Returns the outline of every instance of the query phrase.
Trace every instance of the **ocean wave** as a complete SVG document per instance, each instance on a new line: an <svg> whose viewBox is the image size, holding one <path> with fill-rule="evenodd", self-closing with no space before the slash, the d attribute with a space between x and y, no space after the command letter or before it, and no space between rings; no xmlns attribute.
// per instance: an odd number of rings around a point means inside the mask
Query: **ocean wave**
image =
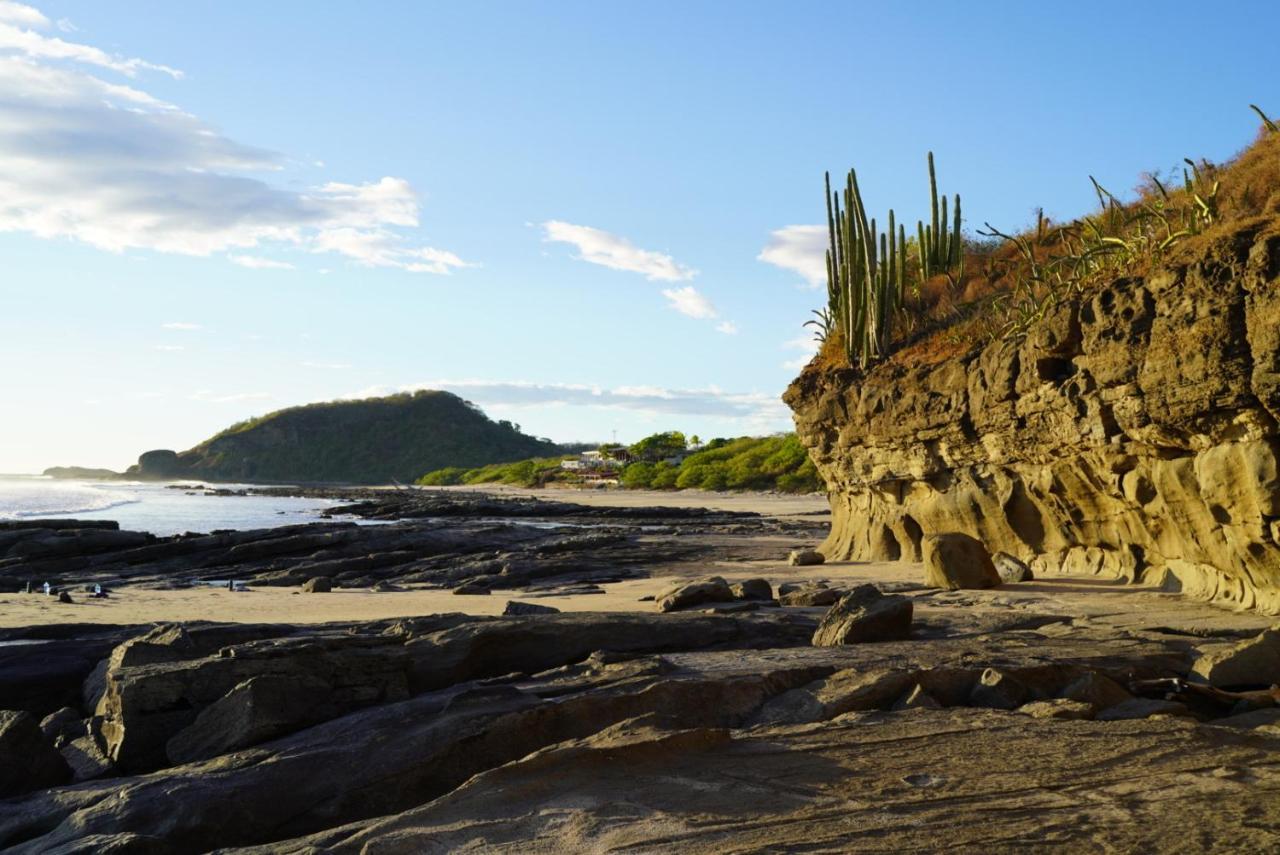
<svg viewBox="0 0 1280 855"><path fill-rule="evenodd" d="M116 489L107 489L89 485L39 481L32 479L0 479L0 519L19 519L44 516L92 513L139 502L141 498L136 494Z"/></svg>

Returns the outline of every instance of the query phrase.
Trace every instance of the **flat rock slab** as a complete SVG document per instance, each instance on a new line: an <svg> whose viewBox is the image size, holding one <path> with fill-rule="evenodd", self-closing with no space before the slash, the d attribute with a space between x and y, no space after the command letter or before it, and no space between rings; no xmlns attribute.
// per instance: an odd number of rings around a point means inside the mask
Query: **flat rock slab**
<svg viewBox="0 0 1280 855"><path fill-rule="evenodd" d="M974 710L915 710L901 713L852 714L822 725L738 730L659 731L641 722L628 722L591 738L561 744L476 777L452 793L409 812L244 852L333 853L518 850L523 852L610 851L713 853L759 851L930 852L945 840L948 852L1109 852L1274 851L1280 844L1275 818L1280 801L1280 737L1233 737L1188 723L1135 721L1109 723L1036 719L1015 713Z"/></svg>

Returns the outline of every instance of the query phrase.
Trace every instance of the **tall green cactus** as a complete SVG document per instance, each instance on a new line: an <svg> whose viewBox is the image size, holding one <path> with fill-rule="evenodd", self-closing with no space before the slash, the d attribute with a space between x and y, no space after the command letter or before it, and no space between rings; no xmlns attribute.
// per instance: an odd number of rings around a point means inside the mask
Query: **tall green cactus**
<svg viewBox="0 0 1280 855"><path fill-rule="evenodd" d="M939 200L933 154L929 152L927 157L930 187L931 211L931 224L927 225L918 220L919 266L922 280L926 280L935 275L960 270L963 263L963 243L961 233L961 203L958 193L954 198L954 222L949 228L947 206L947 199L944 194Z"/></svg>
<svg viewBox="0 0 1280 855"><path fill-rule="evenodd" d="M865 367L869 362L889 355L893 329L907 298L909 279L915 279L909 268L905 225L896 221L894 210L889 211L886 232L880 233L875 219L868 219L855 172L850 169L843 192L832 192L829 172L825 177L829 246L826 255L828 282L828 306L825 312L817 312L824 335L840 332L850 362ZM953 230L948 229L947 200L937 195L932 153L929 154L932 224L917 223L921 282L933 273L948 271L959 266L962 259L960 199L955 197Z"/></svg>
<svg viewBox="0 0 1280 855"><path fill-rule="evenodd" d="M880 233L875 218L868 219L854 170L849 170L843 194L831 192L829 173L826 177L829 243L826 259L828 275L828 314L830 328L841 332L849 359L864 367L870 361L887 355L895 316L906 293L906 252L905 229L897 224L894 212L890 210L887 232Z"/></svg>

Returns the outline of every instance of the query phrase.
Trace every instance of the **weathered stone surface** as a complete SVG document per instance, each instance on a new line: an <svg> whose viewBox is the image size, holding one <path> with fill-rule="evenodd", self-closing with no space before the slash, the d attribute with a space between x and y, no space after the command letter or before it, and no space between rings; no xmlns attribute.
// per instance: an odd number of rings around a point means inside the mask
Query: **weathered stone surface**
<svg viewBox="0 0 1280 855"><path fill-rule="evenodd" d="M170 738L165 746L169 762L175 765L214 757L288 733L325 718L325 704L333 687L330 682L309 675L267 674L246 680L200 711L193 722Z"/></svg>
<svg viewBox="0 0 1280 855"><path fill-rule="evenodd" d="M553 614L560 613L560 609L551 606L515 601L508 601L504 609L503 616L510 616L529 615L544 614Z"/></svg>
<svg viewBox="0 0 1280 855"><path fill-rule="evenodd" d="M925 584L932 587L950 590L965 589L981 589L999 586L1001 580L984 546L974 538L960 533L945 533L925 538L923 542L923 560L925 568Z"/></svg>
<svg viewBox="0 0 1280 855"><path fill-rule="evenodd" d="M1280 248L1275 224L1245 221L1145 276L1129 277L1056 305L1018 341L975 342L968 351L938 361L904 353L864 372L815 359L785 393L801 438L832 493L833 527L821 550L833 560L919 560L923 537L958 530L1029 563L1038 576L1066 571L1163 584L1170 591L1280 614L1280 464L1280 332Z"/></svg>
<svg viewBox="0 0 1280 855"><path fill-rule="evenodd" d="M811 640L815 646L830 646L859 643L902 640L910 636L913 608L911 599L896 595L885 596L873 585L860 585L836 602L824 617Z"/></svg>
<svg viewBox="0 0 1280 855"><path fill-rule="evenodd" d="M1185 704L1175 701L1145 698L1130 698L1130 699L1102 710L1095 715L1097 721L1114 721L1146 718L1157 715L1172 716L1189 716L1190 712Z"/></svg>
<svg viewBox="0 0 1280 855"><path fill-rule="evenodd" d="M789 553L788 562L789 566L810 566L825 564L826 557L822 552L811 549L804 549L802 550L794 550Z"/></svg>
<svg viewBox="0 0 1280 855"><path fill-rule="evenodd" d="M37 721L31 714L24 711L0 710L0 798L60 784L70 779L70 771L60 755L42 733Z"/></svg>
<svg viewBox="0 0 1280 855"><path fill-rule="evenodd" d="M657 729L649 720L627 722L599 735L552 746L472 779L451 794L400 813L250 850L242 855L276 855L279 851L335 855L387 852L522 850L533 852L630 850L714 855L727 852L936 852L943 846L962 853L1049 852L1268 852L1276 849L1277 831L1268 820L1280 795L1280 765L1274 740L1167 722L1044 721L987 710L917 711L909 715L851 715L819 727L800 725L724 733L716 729ZM929 790L915 790L910 781L928 781ZM1123 810L1113 800L1123 792Z"/></svg>
<svg viewBox="0 0 1280 855"><path fill-rule="evenodd" d="M1096 710L1092 704L1082 701L1065 698L1058 698L1027 703L1017 708L1018 712L1035 718L1069 720L1083 720L1092 719Z"/></svg>
<svg viewBox="0 0 1280 855"><path fill-rule="evenodd" d="M773 600L773 589L769 582L762 578L754 578L730 585L731 592L735 599L744 600Z"/></svg>
<svg viewBox="0 0 1280 855"><path fill-rule="evenodd" d="M304 582L300 589L305 593L322 593L331 592L332 588L332 580L325 577L314 577Z"/></svg>
<svg viewBox="0 0 1280 855"><path fill-rule="evenodd" d="M69 707L63 707L47 716L40 721L40 728L46 741L57 746L61 740L69 740L86 735L87 731L83 714L77 709Z"/></svg>
<svg viewBox="0 0 1280 855"><path fill-rule="evenodd" d="M70 740L58 749L71 772L73 783L110 776L114 773L114 768L93 737L86 735Z"/></svg>
<svg viewBox="0 0 1280 855"><path fill-rule="evenodd" d="M716 602L726 603L735 599L729 584L721 577L715 576L692 582L679 585L658 596L656 603L659 610L663 612L670 612Z"/></svg>
<svg viewBox="0 0 1280 855"><path fill-rule="evenodd" d="M1280 684L1280 626L1265 631L1228 649L1207 654L1198 659L1193 666L1193 672L1212 685L1220 687L1234 687L1267 686Z"/></svg>

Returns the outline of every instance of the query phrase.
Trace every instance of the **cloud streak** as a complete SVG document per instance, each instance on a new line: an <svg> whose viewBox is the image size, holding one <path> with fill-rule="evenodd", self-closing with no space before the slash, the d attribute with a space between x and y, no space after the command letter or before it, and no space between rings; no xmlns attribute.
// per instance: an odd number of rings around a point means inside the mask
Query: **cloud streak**
<svg viewBox="0 0 1280 855"><path fill-rule="evenodd" d="M829 240L827 227L816 225L789 225L772 232L770 241L756 258L761 261L799 274L810 288L817 288L825 284L827 279L825 258Z"/></svg>
<svg viewBox="0 0 1280 855"><path fill-rule="evenodd" d="M577 248L579 260L616 270L638 273L651 281L677 282L694 278L699 272L676 261L669 255L639 248L626 238L592 227L553 220L542 223L545 241L567 243Z"/></svg>
<svg viewBox="0 0 1280 855"><path fill-rule="evenodd" d="M789 422L789 413L777 395L756 392L732 393L713 387L705 389L667 389L655 387L606 387L571 384L545 384L516 381L454 380L444 379L394 388L382 386L370 387L343 397L352 399L429 389L449 391L478 404L508 407L576 406L631 411L657 415L719 417L743 420L749 425L762 430L783 429Z"/></svg>
<svg viewBox="0 0 1280 855"><path fill-rule="evenodd" d="M390 176L362 183L330 182L298 191L267 179L294 163L280 154L230 139L209 124L132 84L109 79L114 73L133 79L148 71L180 77L178 70L46 35L50 20L30 6L0 0L0 231L24 232L46 239L72 239L114 253L142 250L200 256L229 252L235 263L261 268L280 265L243 252L272 245L341 256L361 266L397 268L408 272L446 274L469 265L454 253L415 242L410 231L419 226L420 199L406 180Z"/></svg>

